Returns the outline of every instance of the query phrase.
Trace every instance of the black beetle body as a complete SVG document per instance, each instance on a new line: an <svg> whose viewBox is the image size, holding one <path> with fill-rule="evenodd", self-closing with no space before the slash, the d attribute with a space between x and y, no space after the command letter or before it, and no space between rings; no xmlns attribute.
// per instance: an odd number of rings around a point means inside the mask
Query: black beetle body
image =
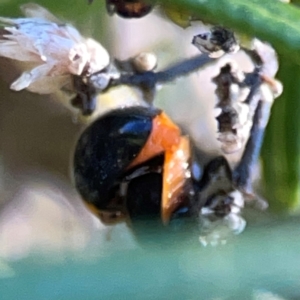
<svg viewBox="0 0 300 300"><path fill-rule="evenodd" d="M76 186L85 201L96 206L99 209L106 209L109 202L111 189L122 179L121 176L143 147L145 144L152 129L152 119L159 111L155 109L146 109L142 107L136 107L124 109L116 110L97 120L83 132L77 144L74 159L74 173Z"/></svg>
<svg viewBox="0 0 300 300"><path fill-rule="evenodd" d="M197 180L193 179L191 172L189 140L181 135L179 128L167 118L161 110L147 107L130 107L114 110L99 118L84 130L78 141L75 151L74 160L74 178L77 189L89 207L93 211L106 223L112 222L111 218L117 221L128 217L132 220L153 217L159 219L166 225L173 218L185 216L198 216L202 208L207 205L213 208L220 215L230 212L230 208L233 200L229 196L232 190L232 173L227 161L224 157L219 157L210 162L204 170L201 178Z"/></svg>

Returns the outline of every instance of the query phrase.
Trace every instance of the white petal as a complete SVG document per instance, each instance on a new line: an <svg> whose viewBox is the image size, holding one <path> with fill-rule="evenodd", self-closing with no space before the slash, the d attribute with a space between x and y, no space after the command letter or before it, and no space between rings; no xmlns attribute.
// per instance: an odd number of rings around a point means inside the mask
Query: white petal
<svg viewBox="0 0 300 300"><path fill-rule="evenodd" d="M31 83L27 90L35 93L42 94L49 94L54 93L61 89L62 88L71 84L71 80L72 80L70 75L65 75L61 76L52 76L42 77L41 79L37 79L36 81Z"/></svg>
<svg viewBox="0 0 300 300"><path fill-rule="evenodd" d="M4 17L0 17L0 23L6 24L10 24L12 25L16 24L15 19L8 18Z"/></svg>
<svg viewBox="0 0 300 300"><path fill-rule="evenodd" d="M26 17L29 18L37 18L50 21L56 23L60 24L63 23L46 9L39 5L34 3L28 3L20 6L21 10Z"/></svg>
<svg viewBox="0 0 300 300"><path fill-rule="evenodd" d="M25 51L24 50L20 45L13 41L0 41L0 56L1 56L21 61L36 62L41 62L41 60L39 56L33 52Z"/></svg>
<svg viewBox="0 0 300 300"><path fill-rule="evenodd" d="M25 88L43 93L53 89L54 86L60 88L63 81L58 78L56 82L52 77L56 76L59 77L72 74L79 75L86 71L92 73L100 71L108 65L110 59L108 53L99 43L94 40L82 37L78 31L73 27L62 23L45 9L35 4L30 3L21 7L23 11L28 18L9 19L0 17L0 22L6 24L4 33L0 37L0 56L8 57L12 59L26 62L38 66L30 71L25 72L11 85L11 89L17 90L21 90ZM45 86L39 88L37 82L44 82Z"/></svg>
<svg viewBox="0 0 300 300"><path fill-rule="evenodd" d="M96 41L90 38L85 40L87 41L86 42L87 50L90 55L90 62L89 71L90 73L94 73L103 69L109 65L110 59L109 55L106 49L100 44Z"/></svg>
<svg viewBox="0 0 300 300"><path fill-rule="evenodd" d="M90 55L87 51L86 46L83 44L77 44L71 49L70 49L68 58L69 60L68 68L69 72L76 75L80 75L89 61L90 57Z"/></svg>
<svg viewBox="0 0 300 300"><path fill-rule="evenodd" d="M30 71L24 72L17 80L12 83L10 87L12 90L19 91L26 88L30 86L32 82L36 81L38 79L43 77L47 75L53 67L52 65L48 64L44 64L35 68Z"/></svg>
<svg viewBox="0 0 300 300"><path fill-rule="evenodd" d="M66 37L74 41L79 43L83 41L84 40L80 33L74 27L67 24L62 27L64 29L63 31Z"/></svg>
<svg viewBox="0 0 300 300"><path fill-rule="evenodd" d="M59 37L60 36L52 36L45 34L34 41L33 46L35 50L39 55L43 61L51 60L55 60L62 61L62 62L67 59L69 48L73 46L73 42L67 39Z"/></svg>

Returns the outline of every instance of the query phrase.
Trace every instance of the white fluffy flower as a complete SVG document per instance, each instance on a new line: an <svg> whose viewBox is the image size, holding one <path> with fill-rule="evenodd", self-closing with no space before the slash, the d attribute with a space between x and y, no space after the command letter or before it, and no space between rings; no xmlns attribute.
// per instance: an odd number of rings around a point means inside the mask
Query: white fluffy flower
<svg viewBox="0 0 300 300"><path fill-rule="evenodd" d="M35 4L28 4L21 7L22 10L27 18L21 18L13 19L0 17L0 21L3 25L4 32L0 37L0 56L28 63L30 64L31 69L26 71L15 81L11 84L11 89L18 91L27 88L28 90L40 93L50 93L68 84L71 78L70 74L76 75L89 74L103 70L109 63L109 56L106 50L97 42L90 38L85 38L72 26L61 22L54 16L45 9Z"/></svg>

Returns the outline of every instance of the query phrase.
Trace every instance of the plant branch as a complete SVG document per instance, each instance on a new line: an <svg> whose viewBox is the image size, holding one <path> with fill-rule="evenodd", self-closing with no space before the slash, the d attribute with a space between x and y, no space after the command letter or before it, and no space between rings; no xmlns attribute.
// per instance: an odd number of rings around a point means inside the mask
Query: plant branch
<svg viewBox="0 0 300 300"><path fill-rule="evenodd" d="M266 101L260 100L255 111L253 119L253 123L248 141L247 141L244 152L239 164L238 164L233 173L235 185L241 190L248 194L252 194L252 187L253 177L252 179L253 170L256 166L259 157L265 131L269 118L272 105L271 103Z"/></svg>
<svg viewBox="0 0 300 300"><path fill-rule="evenodd" d="M118 85L123 84L137 86L142 86L150 88L154 88L157 84L161 84L170 82L180 77L185 76L205 66L215 60L206 54L202 54L195 57L185 60L165 69L161 71L156 72L152 71L140 73L130 74L124 74L118 79L113 81L110 86Z"/></svg>

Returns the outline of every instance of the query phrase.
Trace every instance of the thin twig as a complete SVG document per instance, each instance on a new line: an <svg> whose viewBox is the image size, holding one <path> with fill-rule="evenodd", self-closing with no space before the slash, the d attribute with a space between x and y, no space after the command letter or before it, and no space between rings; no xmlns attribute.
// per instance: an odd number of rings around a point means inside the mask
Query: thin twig
<svg viewBox="0 0 300 300"><path fill-rule="evenodd" d="M188 75L193 72L205 66L216 59L211 58L206 54L202 54L195 57L185 60L163 70L158 72L148 71L150 72L139 73L127 75L128 74L121 75L120 78L112 82L112 85L118 85L123 84L137 86L142 86L150 88L154 88L158 84L167 83L172 81L180 77Z"/></svg>
<svg viewBox="0 0 300 300"><path fill-rule="evenodd" d="M248 140L242 157L239 164L235 169L233 173L234 177L234 182L237 188L250 195L252 194L252 185L253 177L252 179L253 170L257 163L259 156L262 144L266 126L267 126L270 114L272 104L266 101L260 100L255 111L253 119L253 124L251 129L250 136Z"/></svg>

